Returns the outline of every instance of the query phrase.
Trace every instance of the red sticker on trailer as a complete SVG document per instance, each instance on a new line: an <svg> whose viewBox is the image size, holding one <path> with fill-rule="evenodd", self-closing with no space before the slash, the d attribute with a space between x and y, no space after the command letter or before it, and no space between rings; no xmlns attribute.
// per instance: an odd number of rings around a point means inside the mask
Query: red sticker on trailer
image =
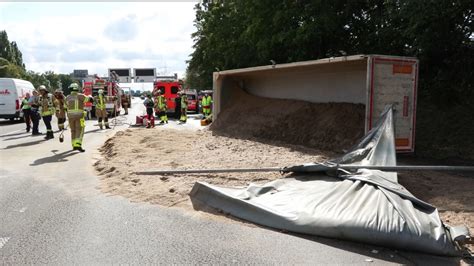
<svg viewBox="0 0 474 266"><path fill-rule="evenodd" d="M412 65L406 65L398 64L394 64L393 67L393 74L412 74L413 69Z"/></svg>
<svg viewBox="0 0 474 266"><path fill-rule="evenodd" d="M404 117L408 117L408 102L409 98L408 96L404 96L403 105L403 115Z"/></svg>
<svg viewBox="0 0 474 266"><path fill-rule="evenodd" d="M395 139L395 145L398 147L405 147L409 145L409 139L407 138L399 138Z"/></svg>

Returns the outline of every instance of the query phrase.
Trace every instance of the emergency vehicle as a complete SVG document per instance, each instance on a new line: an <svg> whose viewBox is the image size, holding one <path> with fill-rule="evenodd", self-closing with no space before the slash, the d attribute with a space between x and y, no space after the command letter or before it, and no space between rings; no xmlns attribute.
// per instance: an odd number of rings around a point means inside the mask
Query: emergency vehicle
<svg viewBox="0 0 474 266"><path fill-rule="evenodd" d="M179 81L173 80L160 80L154 82L153 91L153 97L156 98L158 91L158 89L161 93L166 98L167 102L167 112L170 113L174 113L175 111L175 97L176 99L178 93L182 88L181 84Z"/></svg>
<svg viewBox="0 0 474 266"><path fill-rule="evenodd" d="M83 91L85 95L94 97L98 95L99 89L103 89L106 103L106 110L109 116L115 116L120 113L121 107L121 98L123 91L118 84L119 83L103 80L105 79L97 79L93 82L84 82ZM92 116L95 116L95 106L92 102L86 105L86 108L90 106L91 108L91 112Z"/></svg>
<svg viewBox="0 0 474 266"><path fill-rule="evenodd" d="M83 85L83 94L90 97L92 96L92 90L93 82L84 82ZM88 119L91 117L95 117L95 112L92 112L92 109L93 103L89 101L88 100L85 104L84 102L84 110L87 111L90 116L90 117L86 118Z"/></svg>

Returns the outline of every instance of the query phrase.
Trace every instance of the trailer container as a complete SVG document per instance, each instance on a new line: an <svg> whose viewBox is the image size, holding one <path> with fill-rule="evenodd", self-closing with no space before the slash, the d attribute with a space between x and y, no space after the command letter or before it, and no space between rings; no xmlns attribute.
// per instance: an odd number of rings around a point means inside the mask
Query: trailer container
<svg viewBox="0 0 474 266"><path fill-rule="evenodd" d="M255 67L214 72L213 77L213 92L214 96L213 115L215 120L219 119L219 113L226 108L226 103L230 102L236 85L250 94L268 98L301 100L317 103L356 103L365 105L365 133L373 127L386 105L393 104L395 111L395 125L396 147L398 152L414 152L415 144L416 104L419 62L416 58L408 57L380 55L354 55L352 56L334 57L323 59L283 64L276 64Z"/></svg>

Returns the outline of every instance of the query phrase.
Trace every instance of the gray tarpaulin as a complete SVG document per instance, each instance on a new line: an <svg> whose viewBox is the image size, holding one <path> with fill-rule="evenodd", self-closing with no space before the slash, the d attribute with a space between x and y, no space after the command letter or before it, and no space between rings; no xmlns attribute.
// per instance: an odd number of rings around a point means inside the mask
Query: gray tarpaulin
<svg viewBox="0 0 474 266"><path fill-rule="evenodd" d="M442 223L436 208L414 196L398 183L396 173L365 169L361 169L354 173L343 171L328 171L327 166L337 164L372 165L396 165L392 108L387 108L378 123L361 141L342 157L319 164L313 163L290 167L284 170L293 173L290 177L273 181L263 185L252 184L245 188L225 188L214 186L204 182L197 182L190 193L193 204L206 205L223 211L237 217L262 225L294 232L356 241L388 247L425 252L440 255L459 255L451 237L449 228Z"/></svg>

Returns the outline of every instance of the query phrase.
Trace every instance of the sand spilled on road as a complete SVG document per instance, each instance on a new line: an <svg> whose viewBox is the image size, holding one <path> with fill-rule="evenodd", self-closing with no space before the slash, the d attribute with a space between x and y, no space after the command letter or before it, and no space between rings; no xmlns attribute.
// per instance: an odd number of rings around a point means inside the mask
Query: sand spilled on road
<svg viewBox="0 0 474 266"><path fill-rule="evenodd" d="M202 181L217 185L231 187L246 186L251 183L261 184L283 177L278 173L264 173L200 174L158 176L134 175L134 171L158 169L194 169L260 167L279 167L310 162L320 162L337 155L336 154L294 145L284 145L273 143L264 143L215 135L209 130L192 131L165 129L140 129L128 129L118 133L106 142L100 150L102 158L94 164L100 176L100 190L105 193L124 196L134 202L147 202L169 207L175 206L190 209L192 205L188 195L195 182ZM417 197L437 207L443 221L451 225L467 225L472 233L474 230L474 196L471 178L450 173L442 172L425 171L423 172L404 172L399 175L399 182Z"/></svg>
<svg viewBox="0 0 474 266"><path fill-rule="evenodd" d="M209 130L192 131L176 130L159 128L151 129L138 129L128 129L118 133L106 142L100 151L103 158L95 163L95 168L101 176L101 190L106 193L125 196L133 201L142 201L165 206L172 206L191 207L188 194L196 181L203 181L213 184L227 186L246 186L251 183L263 183L282 177L280 173L264 173L200 174L157 176L136 175L132 172L156 169L195 169L260 167L280 167L314 161L323 161L334 155L329 153L294 145L276 146L247 140L237 139L213 135Z"/></svg>

